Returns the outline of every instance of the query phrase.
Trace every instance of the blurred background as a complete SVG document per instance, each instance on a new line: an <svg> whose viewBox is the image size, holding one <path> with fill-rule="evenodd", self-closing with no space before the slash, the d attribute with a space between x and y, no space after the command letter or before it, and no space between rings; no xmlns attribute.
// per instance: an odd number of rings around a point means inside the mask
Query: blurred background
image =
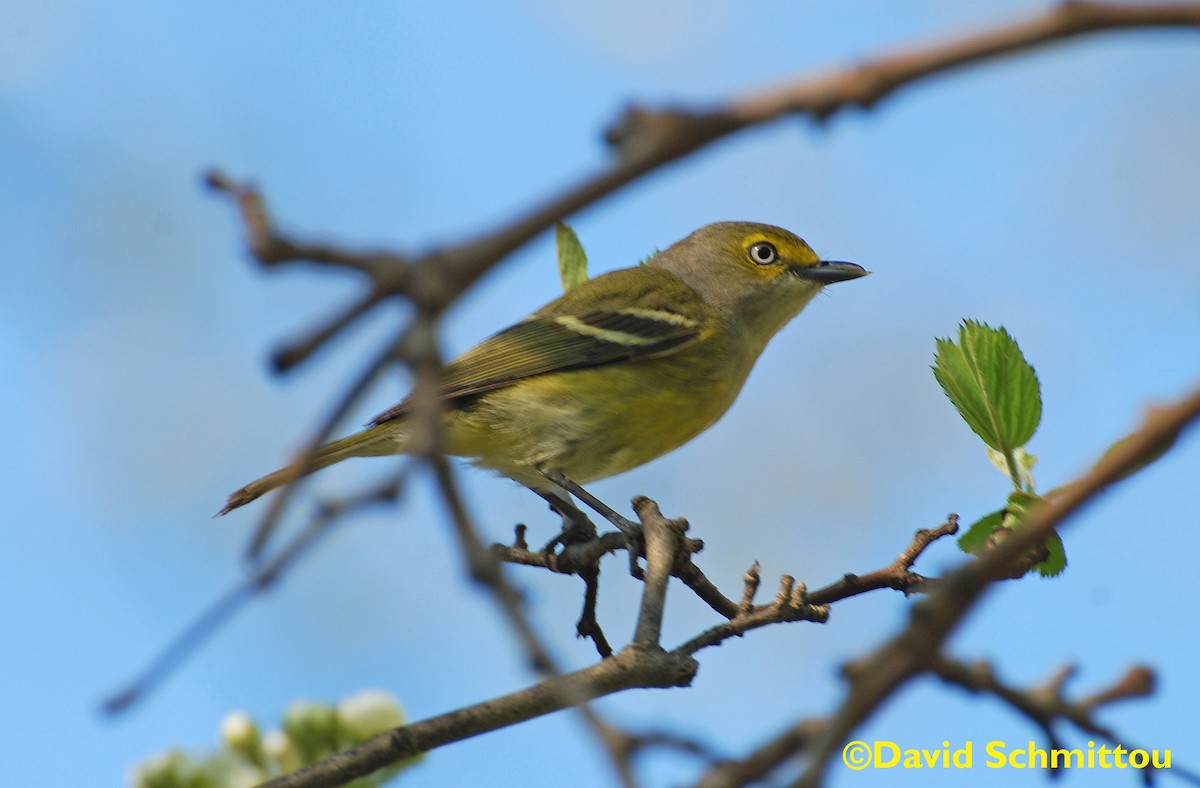
<svg viewBox="0 0 1200 788"><path fill-rule="evenodd" d="M0 14L0 427L7 546L0 557L5 780L12 785L120 785L132 763L170 746L213 747L222 715L241 708L272 725L292 699L335 700L367 686L390 689L418 720L527 685L533 680L488 597L469 585L426 478L397 510L356 518L222 632L144 703L117 720L101 718L99 705L242 572L241 553L263 505L211 520L228 492L287 460L400 318L380 313L289 377L272 377L264 363L274 347L348 303L360 284L349 274L294 268L268 274L248 262L234 211L199 185L209 166L259 182L285 229L354 246L418 250L492 227L606 163L602 132L629 101L709 103L900 45L976 29L1045 7L1033 2L844 4L670 2L552 3L277 3L9 0ZM1154 404L1200 381L1200 90L1196 30L1100 34L920 83L869 111L845 111L824 126L792 120L726 140L572 217L595 273L629 265L711 220L752 219L790 227L826 256L863 263L875 276L831 289L773 341L728 417L685 449L592 489L614 506L648 493L669 516L686 515L708 546L697 562L730 595L753 560L763 561L764 593L786 572L814 586L888 564L916 530L958 511L966 524L1000 505L1008 488L930 374L935 337L952 335L965 316L1007 327L1041 376L1045 417L1030 445L1041 490L1071 479ZM1105 710L1100 719L1143 747L1173 748L1176 761L1197 766L1194 571L1200 440L1192 433L1159 465L1107 495L1063 532L1070 565L1062 578L1004 584L951 641L954 655L995 660L1004 679L1030 686L1066 662L1082 665L1076 691L1096 689L1140 661L1160 671L1155 697ZM597 704L614 721L635 731L672 729L737 758L796 718L830 712L844 693L836 668L898 629L912 603L896 593L875 593L836 605L828 625L776 626L705 652L692 689L630 692ZM466 785L612 785L612 775L577 715L561 714L438 750L407 777L421 785ZM914 748L1002 740L1020 748L1040 732L1000 705L925 681L912 684L858 734ZM559 292L551 233L506 260L458 305L445 324L447 351L458 352ZM583 588L578 580L514 567L537 623L566 667L592 663L592 645L572 637ZM504 479L463 471L473 515L489 539L508 540L517 521L542 543L557 525L540 501ZM639 589L612 560L603 576L600 619L614 643L629 641ZM391 460L362 460L316 476L288 522L298 527L314 495L344 493L394 469ZM716 622L712 612L673 586L664 641L673 646ZM960 784L961 773L852 773L835 763L830 784ZM659 753L640 764L651 785L676 784L698 774L693 760ZM392 377L350 419L356 425L403 396L407 382ZM948 539L922 557L918 571L938 574L962 560ZM975 768L972 783L1002 785L1044 776ZM1067 784L1133 784L1129 773L1067 774Z"/></svg>

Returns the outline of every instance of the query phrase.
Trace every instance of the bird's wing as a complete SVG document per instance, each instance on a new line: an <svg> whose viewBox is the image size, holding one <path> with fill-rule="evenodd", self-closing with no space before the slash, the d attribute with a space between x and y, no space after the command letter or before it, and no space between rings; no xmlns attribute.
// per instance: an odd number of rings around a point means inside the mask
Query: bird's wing
<svg viewBox="0 0 1200 788"><path fill-rule="evenodd" d="M520 380L548 373L590 368L616 362L656 357L672 353L697 340L711 320L711 311L695 292L672 274L656 269L642 267L617 271L587 281L524 320L490 337L452 361L443 370L440 395L445 402L499 388ZM404 416L410 407L407 399L376 417L370 424L374 426Z"/></svg>

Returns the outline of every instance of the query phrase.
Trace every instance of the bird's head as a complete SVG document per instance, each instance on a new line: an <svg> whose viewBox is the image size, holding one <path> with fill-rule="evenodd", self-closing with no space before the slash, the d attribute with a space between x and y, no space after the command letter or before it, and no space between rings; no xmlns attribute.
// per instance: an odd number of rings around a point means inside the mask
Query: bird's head
<svg viewBox="0 0 1200 788"><path fill-rule="evenodd" d="M770 225L746 222L720 222L705 226L652 258L649 264L669 270L694 289L729 322L765 342L804 307L825 285L861 277L869 273L854 263L823 260L803 239L784 229Z"/></svg>

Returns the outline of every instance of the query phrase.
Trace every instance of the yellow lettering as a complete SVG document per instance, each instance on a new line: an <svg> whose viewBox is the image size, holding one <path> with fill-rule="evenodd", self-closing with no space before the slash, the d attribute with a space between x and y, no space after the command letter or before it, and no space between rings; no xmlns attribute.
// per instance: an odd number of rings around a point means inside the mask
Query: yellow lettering
<svg viewBox="0 0 1200 788"><path fill-rule="evenodd" d="M939 766L939 760L946 760L948 757L948 741L944 743L945 747L941 750L922 750L921 752L927 765L931 768ZM948 767L948 762L942 764Z"/></svg>
<svg viewBox="0 0 1200 788"><path fill-rule="evenodd" d="M955 767L961 769L968 769L972 768L972 752L973 744L971 741L967 741L964 747L954 752L952 758L952 762Z"/></svg>
<svg viewBox="0 0 1200 788"><path fill-rule="evenodd" d="M1036 746L1035 742L1031 740L1028 746L1028 756L1026 764L1027 768L1032 768L1047 769L1048 755L1047 751Z"/></svg>
<svg viewBox="0 0 1200 788"><path fill-rule="evenodd" d="M1141 770L1146 768L1171 769L1172 754L1170 749L1161 750L1129 749L1121 745L1109 746L1090 741L1087 750L1062 748L1042 749L1031 739L1025 748L1010 750L1007 742L994 740L984 744L984 765L990 769L1010 768L1017 769L1119 769L1132 768ZM960 749L952 750L947 740L943 750L905 750L905 766L909 768L921 768L941 766L947 768L970 769L973 765L973 742L967 741Z"/></svg>
<svg viewBox="0 0 1200 788"><path fill-rule="evenodd" d="M950 764L950 744L948 740L943 741L943 748L940 754L940 765L944 768L949 768ZM935 764L931 764L931 766Z"/></svg>
<svg viewBox="0 0 1200 788"><path fill-rule="evenodd" d="M883 768L893 768L900 760L900 748L895 743L886 741L876 741L874 745L874 767L878 769ZM884 755L885 747L888 752L890 757L885 759Z"/></svg>
<svg viewBox="0 0 1200 788"><path fill-rule="evenodd" d="M989 741L985 747L987 758L984 765L988 768L1004 768L1007 764L1007 758L1005 753L1006 745L1003 741Z"/></svg>
<svg viewBox="0 0 1200 788"><path fill-rule="evenodd" d="M911 749L904 751L904 768L910 769L917 768L915 769L923 768L924 765L921 760L921 755L919 751Z"/></svg>
<svg viewBox="0 0 1200 788"><path fill-rule="evenodd" d="M1085 763L1083 751L1078 749L1071 750L1067 749L1053 749L1049 751L1050 757L1050 768L1054 769L1065 768L1072 768L1071 763L1072 754L1078 758L1077 768L1083 768ZM1060 757L1063 759L1061 766L1059 761Z"/></svg>

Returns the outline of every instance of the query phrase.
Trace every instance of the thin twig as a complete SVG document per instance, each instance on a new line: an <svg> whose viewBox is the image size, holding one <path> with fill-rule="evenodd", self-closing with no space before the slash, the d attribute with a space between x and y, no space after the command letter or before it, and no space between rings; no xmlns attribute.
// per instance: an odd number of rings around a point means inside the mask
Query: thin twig
<svg viewBox="0 0 1200 788"><path fill-rule="evenodd" d="M546 679L529 688L383 733L362 744L264 784L263 788L329 788L342 785L399 761L446 744L512 725L586 701L631 688L664 688L686 686L691 682L697 666L694 660L660 651L631 647L585 670Z"/></svg>
<svg viewBox="0 0 1200 788"><path fill-rule="evenodd" d="M387 252L358 252L322 244L299 242L277 231L257 191L214 171L206 178L211 187L234 196L240 208L251 251L264 266L299 260L349 268L371 276L377 294L406 295L438 314L500 260L567 217L650 172L689 155L730 134L799 114L823 121L846 106L870 107L901 87L972 64L985 62L998 56L1096 32L1122 28L1200 26L1200 8L1194 4L1110 4L1071 1L1012 23L932 44L912 45L849 67L835 69L707 109L632 107L605 135L619 156L609 167L558 194L525 213L460 244L439 248L417 258ZM327 342L340 328L336 327L321 338ZM317 348L311 345L301 357L306 357Z"/></svg>
<svg viewBox="0 0 1200 788"><path fill-rule="evenodd" d="M826 604L877 589L888 588L900 591L906 594L928 590L938 582L910 570L921 554L935 541L943 537L956 534L958 530L958 515L949 514L945 523L933 529L922 529L917 531L912 542L888 567L863 575L848 574L835 583L809 593L809 601L813 604Z"/></svg>
<svg viewBox="0 0 1200 788"><path fill-rule="evenodd" d="M683 157L731 133L797 113L823 119L846 105L869 106L902 86L954 68L1067 37L1117 27L1200 25L1200 6L1171 4L1109 6L1075 1L1016 24L942 44L899 53L728 104L713 111L631 109L609 136L620 157L614 165L506 224L466 242L415 258L388 253L355 253L327 245L296 242L276 232L258 193L214 174L212 184L236 197L253 252L265 266L301 260L352 269L372 277L372 296L408 295L431 321L503 257L570 214L655 169ZM989 555L951 576L912 617L908 644L893 642L881 649L882 656L901 657L884 670L854 669L850 699L816 737L811 774L818 781L835 743L922 667L995 577L1051 527L1095 494L1073 487L1031 513L1024 528ZM627 681L635 668L618 664L626 653L672 658L677 683L687 683L695 669L694 661L648 649L629 649L579 674L550 678L510 704L493 707L503 698L468 709L465 718L448 715L394 731L355 750L273 783L280 785L335 785L416 752L624 688L605 669L616 670ZM500 572L495 556L467 538L470 524L444 459L432 461L473 569ZM308 357L371 307L353 307L298 347L297 359ZM671 570L703 588L702 598L736 618L739 606L719 593L689 561ZM774 605L798 609L809 607L822 591L806 596L794 585ZM862 590L845 579L824 592L842 598ZM272 502L282 510L287 490Z"/></svg>
<svg viewBox="0 0 1200 788"><path fill-rule="evenodd" d="M829 606L816 606L808 603L802 590L794 594L797 589L793 577L785 575L781 579L781 588L774 601L768 605L754 607L750 612L735 617L729 621L711 628L675 648L674 653L691 655L704 648L715 646L732 637L739 637L748 631L774 624L801 621L823 623L828 620Z"/></svg>
<svg viewBox="0 0 1200 788"><path fill-rule="evenodd" d="M594 644L601 659L612 656L613 650L599 624L596 613L599 579L599 566L597 564L579 570L578 574L585 584L585 591L583 608L576 626L576 632L578 637L591 639Z"/></svg>
<svg viewBox="0 0 1200 788"><path fill-rule="evenodd" d="M1102 726L1092 718L1096 709L1120 700L1146 697L1153 692L1155 683L1153 671L1143 665L1132 668L1112 685L1091 698L1078 702L1069 701L1064 695L1065 684L1076 672L1073 665L1059 671L1040 687L1022 689L1005 684L998 679L992 664L985 662L965 663L940 654L929 664L930 671L946 682L972 693L986 693L999 698L1043 729L1053 747L1060 747L1060 742L1054 730L1055 722L1068 721L1085 733L1131 749L1110 729Z"/></svg>
<svg viewBox="0 0 1200 788"><path fill-rule="evenodd" d="M1057 671L1042 685L1027 689L1011 686L999 680L992 665L986 662L964 663L939 654L930 667L931 671L945 682L975 694L982 693L995 696L1042 729L1052 750L1065 749L1054 727L1056 723L1069 723L1091 737L1104 740L1128 753L1137 749L1148 750L1119 737L1113 730L1096 722L1093 715L1096 710L1120 701L1147 697L1155 691L1156 679L1153 670L1146 666L1133 666L1108 687L1074 701L1068 700L1064 693L1065 685L1077 672L1074 666L1068 665ZM1170 764L1170 775L1196 785L1200 785L1200 774L1175 761ZM1140 770L1144 782L1149 786L1154 778L1154 767L1152 762L1148 768ZM1060 769L1056 758L1049 763L1052 774Z"/></svg>
<svg viewBox="0 0 1200 788"><path fill-rule="evenodd" d="M788 725L783 731L767 740L742 760L727 760L717 763L697 781L696 788L733 788L757 783L767 777L782 763L807 749L811 741L823 730L824 720L806 720L798 724Z"/></svg>
<svg viewBox="0 0 1200 788"><path fill-rule="evenodd" d="M753 609L753 600L761 581L761 564L756 560L743 576L743 593L742 598L737 610L737 617L746 615Z"/></svg>
<svg viewBox="0 0 1200 788"><path fill-rule="evenodd" d="M307 526L273 555L251 568L245 577L216 600L168 644L128 686L105 700L102 707L105 714L116 715L128 710L159 685L251 600L265 592L292 566L351 513L375 505L394 502L399 496L411 465L405 464L399 472L380 485L344 499L319 503L316 513Z"/></svg>
<svg viewBox="0 0 1200 788"><path fill-rule="evenodd" d="M357 378L329 411L325 418L312 433L300 451L296 453L290 466L296 470L292 478L275 493L260 520L247 548L247 559L257 560L282 517L297 486L315 459L317 452L349 412L366 393L374 381L397 356L397 348L402 345L408 329L404 330L394 339L386 343L382 349L367 365ZM218 514L225 514L230 508L228 504Z"/></svg>
<svg viewBox="0 0 1200 788"><path fill-rule="evenodd" d="M1150 410L1140 428L1105 455L1077 481L1060 489L1057 495L1031 509L1018 530L986 554L943 578L941 586L913 609L907 627L867 656L846 668L851 685L847 697L811 745L809 766L796 785L805 788L817 788L829 763L853 729L860 724L912 677L929 669L945 641L994 582L1028 550L1043 542L1050 530L1083 508L1108 486L1129 476L1132 470L1144 467L1164 441L1173 440L1200 416L1200 387L1174 403Z"/></svg>
<svg viewBox="0 0 1200 788"><path fill-rule="evenodd" d="M365 297L361 297L332 318L315 329L311 329L299 338L291 340L272 353L270 361L274 370L279 373L288 372L305 361L312 355L327 344L331 339L357 321L379 302L381 296L375 291L371 291Z"/></svg>

